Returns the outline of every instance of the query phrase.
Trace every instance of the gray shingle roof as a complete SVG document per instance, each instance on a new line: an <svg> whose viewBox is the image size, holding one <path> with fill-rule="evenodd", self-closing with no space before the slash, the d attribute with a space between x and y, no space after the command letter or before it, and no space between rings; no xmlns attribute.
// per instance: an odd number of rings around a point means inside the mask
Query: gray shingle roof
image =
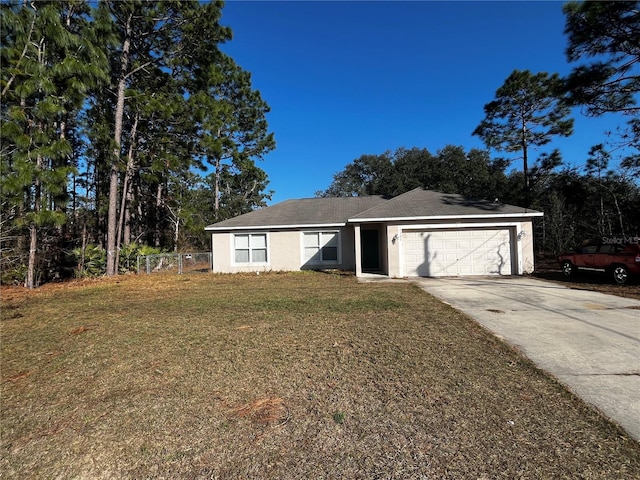
<svg viewBox="0 0 640 480"><path fill-rule="evenodd" d="M345 225L350 217L376 206L386 201L382 196L364 196L362 197L345 197L311 198L285 201L272 206L250 212L206 227L207 230L217 230L241 228L257 228L311 225Z"/></svg>
<svg viewBox="0 0 640 480"><path fill-rule="evenodd" d="M347 197L313 198L289 200L208 226L205 230L229 230L238 229L311 226L316 225L345 225L348 221L361 222L386 220L419 219L442 217L504 216L513 215L539 216L543 213L521 207L468 198L459 195L443 193L417 188L389 200L379 196Z"/></svg>
<svg viewBox="0 0 640 480"><path fill-rule="evenodd" d="M389 200L366 211L361 212L349 218L358 221L364 221L376 219L401 219L447 217L524 215L535 216L541 215L543 213L521 207L483 200L466 198L460 195L443 193L424 189L419 187Z"/></svg>

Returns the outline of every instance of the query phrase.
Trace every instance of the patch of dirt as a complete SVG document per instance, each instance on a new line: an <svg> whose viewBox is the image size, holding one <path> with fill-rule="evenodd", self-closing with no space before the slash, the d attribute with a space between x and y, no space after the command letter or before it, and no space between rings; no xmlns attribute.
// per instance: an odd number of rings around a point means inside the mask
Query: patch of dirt
<svg viewBox="0 0 640 480"><path fill-rule="evenodd" d="M280 425L286 423L288 417L288 413L285 405L283 399L275 397L259 398L251 402L240 405L231 409L231 413L236 416L242 418L247 418L256 423L266 425L271 425L275 424Z"/></svg>
<svg viewBox="0 0 640 480"><path fill-rule="evenodd" d="M22 371L18 373L13 375L8 376L7 381L9 381L14 382L28 377L31 376L32 372L30 371Z"/></svg>
<svg viewBox="0 0 640 480"><path fill-rule="evenodd" d="M73 329L70 334L73 335L78 335L84 333L88 331L93 330L98 326L96 325L87 325L85 326L81 326Z"/></svg>

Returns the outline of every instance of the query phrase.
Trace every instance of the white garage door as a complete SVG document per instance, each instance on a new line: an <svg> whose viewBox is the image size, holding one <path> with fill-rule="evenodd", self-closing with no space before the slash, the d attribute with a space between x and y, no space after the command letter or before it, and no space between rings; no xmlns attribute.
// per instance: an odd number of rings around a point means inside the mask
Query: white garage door
<svg viewBox="0 0 640 480"><path fill-rule="evenodd" d="M490 229L471 228L462 230L441 230L407 231L402 232L404 276L434 276L501 275L511 275L511 243L509 229Z"/></svg>

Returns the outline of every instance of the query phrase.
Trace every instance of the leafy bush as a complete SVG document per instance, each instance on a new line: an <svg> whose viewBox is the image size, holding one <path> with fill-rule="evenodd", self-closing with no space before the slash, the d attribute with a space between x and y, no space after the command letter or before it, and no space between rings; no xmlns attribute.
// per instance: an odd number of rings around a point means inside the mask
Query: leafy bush
<svg viewBox="0 0 640 480"><path fill-rule="evenodd" d="M106 250L95 245L91 244L85 248L84 255L81 248L77 248L73 250L73 255L76 263L75 272L75 276L80 278L100 276L106 274ZM131 244L121 248L119 258L119 273L133 272L137 272L137 256L151 255L165 253L163 249L144 245L135 244Z"/></svg>
<svg viewBox="0 0 640 480"><path fill-rule="evenodd" d="M160 248L136 244L131 244L121 248L119 259L119 270L121 273L132 272L137 272L137 256L151 255L165 253L165 250Z"/></svg>
<svg viewBox="0 0 640 480"><path fill-rule="evenodd" d="M103 249L96 245L88 244L84 250L80 247L73 250L73 255L76 261L75 276L79 278L100 276L106 273L106 250Z"/></svg>
<svg viewBox="0 0 640 480"><path fill-rule="evenodd" d="M24 283L27 273L27 265L23 263L6 269L4 268L0 269L0 285L19 285Z"/></svg>

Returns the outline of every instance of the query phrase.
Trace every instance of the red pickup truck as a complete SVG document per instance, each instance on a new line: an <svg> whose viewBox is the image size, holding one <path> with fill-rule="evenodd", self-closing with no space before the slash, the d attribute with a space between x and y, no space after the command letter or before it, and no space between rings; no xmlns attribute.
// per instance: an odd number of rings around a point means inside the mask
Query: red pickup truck
<svg viewBox="0 0 640 480"><path fill-rule="evenodd" d="M626 284L630 276L640 276L640 245L636 243L623 244L613 243L604 243L600 244L592 244L581 247L574 252L559 255L558 260L565 276L572 276L576 271L597 272L604 272L610 274L615 282L619 284Z"/></svg>

